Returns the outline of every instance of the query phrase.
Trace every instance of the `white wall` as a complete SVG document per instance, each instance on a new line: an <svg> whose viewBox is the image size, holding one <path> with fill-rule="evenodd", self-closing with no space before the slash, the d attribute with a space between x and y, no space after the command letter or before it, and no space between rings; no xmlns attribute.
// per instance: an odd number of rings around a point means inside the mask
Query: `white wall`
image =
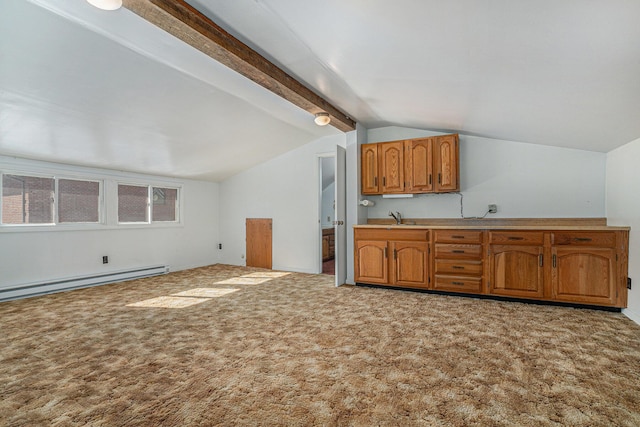
<svg viewBox="0 0 640 427"><path fill-rule="evenodd" d="M220 185L220 232L223 245L222 262L235 265L245 265L246 232L245 225L246 218L273 218L272 236L273 240L273 268L279 270L318 273L320 264L319 201L319 169L318 154L334 152L337 145L345 147L345 134L323 138L298 148L223 181Z"/></svg>
<svg viewBox="0 0 640 427"><path fill-rule="evenodd" d="M80 276L112 272L132 268L159 265L168 265L172 271L213 264L218 261L218 184L206 182L124 173L0 157L0 170L62 176L76 176L103 179L105 183L105 204L108 208L106 223L85 228L74 226L69 232L63 226L38 228L30 227L24 231L5 228L0 229L0 288L5 289L22 285L39 283ZM116 214L118 181L181 186L183 194L182 201L182 224L167 226L117 226ZM109 255L109 264L102 264L102 255Z"/></svg>
<svg viewBox="0 0 640 427"><path fill-rule="evenodd" d="M464 197L464 217L484 215L489 203L498 204L498 212L487 217L531 218L536 217L605 217L605 184L606 154L602 153L460 135L460 160L461 192ZM380 196L366 196L377 204L368 209L368 218L388 218L388 210L399 211L405 218L460 218L460 195L456 194L426 195L417 195L412 199L385 199ZM436 135L441 133L395 127L368 130L368 142L377 142Z"/></svg>
<svg viewBox="0 0 640 427"><path fill-rule="evenodd" d="M632 288L628 293L628 308L622 311L640 325L640 196L640 167L640 138L613 151L607 153L606 196L606 203L608 223L612 225L630 226L629 269L629 277L633 278Z"/></svg>
<svg viewBox="0 0 640 427"><path fill-rule="evenodd" d="M326 187L322 192L321 221L323 228L328 228L333 227L333 222L335 218L335 181Z"/></svg>

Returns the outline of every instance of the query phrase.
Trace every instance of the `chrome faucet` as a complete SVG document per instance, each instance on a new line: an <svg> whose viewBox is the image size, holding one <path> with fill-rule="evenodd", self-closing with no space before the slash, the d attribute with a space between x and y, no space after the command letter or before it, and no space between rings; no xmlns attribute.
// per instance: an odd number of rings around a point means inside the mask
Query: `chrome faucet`
<svg viewBox="0 0 640 427"><path fill-rule="evenodd" d="M400 212L396 211L395 214L391 211L389 211L389 216L393 217L396 221L396 222L399 226L402 222L402 218Z"/></svg>

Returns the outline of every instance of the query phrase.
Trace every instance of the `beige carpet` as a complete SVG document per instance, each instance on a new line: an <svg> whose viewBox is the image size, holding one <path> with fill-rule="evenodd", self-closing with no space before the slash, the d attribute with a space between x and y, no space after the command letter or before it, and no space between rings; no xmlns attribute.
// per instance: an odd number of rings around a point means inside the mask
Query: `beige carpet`
<svg viewBox="0 0 640 427"><path fill-rule="evenodd" d="M147 279L10 302L0 303L0 426L141 426L240 425L471 426L640 426L640 327L619 313L584 310L366 288L334 287L332 275L272 274L260 270L218 265Z"/></svg>

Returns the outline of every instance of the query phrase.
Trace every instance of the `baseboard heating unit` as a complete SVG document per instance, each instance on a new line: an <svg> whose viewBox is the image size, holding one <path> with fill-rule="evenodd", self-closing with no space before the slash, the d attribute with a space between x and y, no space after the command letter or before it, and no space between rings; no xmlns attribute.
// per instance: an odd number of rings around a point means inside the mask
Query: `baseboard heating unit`
<svg viewBox="0 0 640 427"><path fill-rule="evenodd" d="M169 273L169 266L154 266L113 272L62 279L39 283L17 286L4 289L0 289L0 301L4 301L35 296L88 287L159 275Z"/></svg>

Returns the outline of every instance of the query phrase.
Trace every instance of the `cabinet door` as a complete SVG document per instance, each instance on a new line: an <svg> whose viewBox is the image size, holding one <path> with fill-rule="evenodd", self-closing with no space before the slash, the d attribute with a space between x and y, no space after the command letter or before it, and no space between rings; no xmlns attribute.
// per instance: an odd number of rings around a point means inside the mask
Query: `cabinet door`
<svg viewBox="0 0 640 427"><path fill-rule="evenodd" d="M407 187L406 189L408 193L430 192L433 191L433 138L426 138L406 141L405 175Z"/></svg>
<svg viewBox="0 0 640 427"><path fill-rule="evenodd" d="M330 236L323 236L322 241L322 258L324 262L330 258L329 237Z"/></svg>
<svg viewBox="0 0 640 427"><path fill-rule="evenodd" d="M378 176L379 172L378 153L378 144L365 144L361 146L361 189L362 194L380 194L380 185Z"/></svg>
<svg viewBox="0 0 640 427"><path fill-rule="evenodd" d="M355 282L379 284L388 284L388 269L387 246L387 241L371 240L356 240L355 269Z"/></svg>
<svg viewBox="0 0 640 427"><path fill-rule="evenodd" d="M434 138L434 166L436 177L435 188L435 192L450 192L459 191L459 159L458 136L454 134Z"/></svg>
<svg viewBox="0 0 640 427"><path fill-rule="evenodd" d="M403 141L384 143L379 144L379 149L381 164L382 188L381 186L382 193L402 193L404 190L404 146Z"/></svg>
<svg viewBox="0 0 640 427"><path fill-rule="evenodd" d="M543 247L517 246L508 246L492 245L490 259L490 283L489 290L492 294L516 297L543 297L544 293L543 280Z"/></svg>
<svg viewBox="0 0 640 427"><path fill-rule="evenodd" d="M552 248L553 257L552 264L552 287L555 299L564 301L580 303L590 303L604 305L614 305L616 301L616 279L617 275L615 250L610 248L563 247Z"/></svg>
<svg viewBox="0 0 640 427"><path fill-rule="evenodd" d="M412 242L392 241L390 244L390 250L392 255L391 270L392 277L391 284L399 286L417 287L426 288L428 285L428 242Z"/></svg>

